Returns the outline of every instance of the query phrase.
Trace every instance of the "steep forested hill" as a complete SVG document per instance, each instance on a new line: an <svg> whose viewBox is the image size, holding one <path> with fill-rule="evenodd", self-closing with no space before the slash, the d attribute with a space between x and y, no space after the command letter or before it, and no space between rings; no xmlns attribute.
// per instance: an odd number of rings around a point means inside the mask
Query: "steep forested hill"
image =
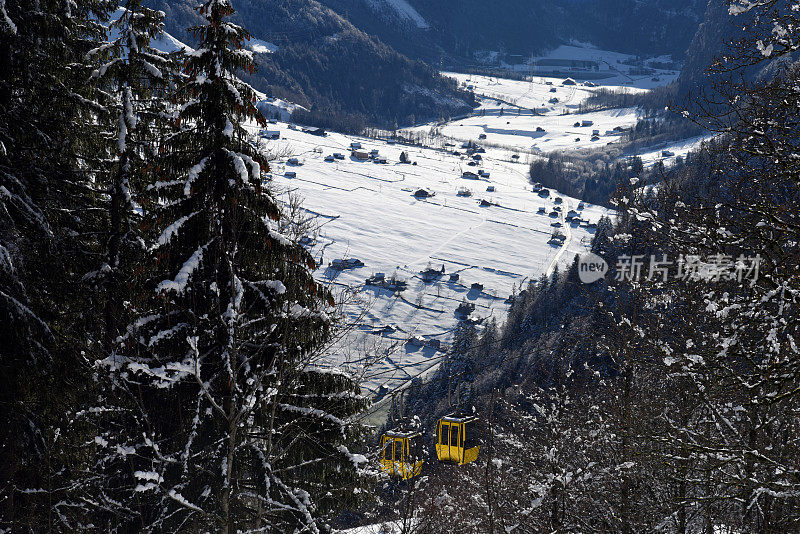
<svg viewBox="0 0 800 534"><path fill-rule="evenodd" d="M312 111L301 119L346 130L357 130L366 125L391 126L464 113L472 106L471 98L434 72L442 64L468 65L475 62L475 52L489 50L523 55L540 52L573 39L592 43L600 47L644 55L665 54L683 56L706 8L699 0L668 2L661 0L559 0L552 2L521 0L484 1L480 0L275 0L265 1L237 0L235 20L246 27L256 38L278 47L256 55L259 72L247 81L270 96L291 100ZM150 5L167 13L167 31L186 42L194 41L186 29L198 20L193 0L147 0Z"/></svg>
<svg viewBox="0 0 800 534"><path fill-rule="evenodd" d="M683 54L703 15L706 3L701 0L645 0L558 0L554 1L504 0L489 2L473 0L320 0L363 30L375 35L404 53L437 61L449 56L468 61L477 50L494 50L517 54L529 54L573 39L590 42L602 48L637 54Z"/></svg>
<svg viewBox="0 0 800 534"><path fill-rule="evenodd" d="M277 45L275 52L256 53L258 72L247 81L270 96L287 99L311 110L311 118L347 129L356 130L365 124L390 126L463 113L471 108L471 97L457 90L454 82L439 76L433 68L419 61L408 59L377 39L356 28L344 18L313 0L280 0L265 2L241 0L234 3L236 21L246 27L254 37ZM199 19L192 0L151 0L151 5L167 13L167 31L189 44L195 38L186 30Z"/></svg>

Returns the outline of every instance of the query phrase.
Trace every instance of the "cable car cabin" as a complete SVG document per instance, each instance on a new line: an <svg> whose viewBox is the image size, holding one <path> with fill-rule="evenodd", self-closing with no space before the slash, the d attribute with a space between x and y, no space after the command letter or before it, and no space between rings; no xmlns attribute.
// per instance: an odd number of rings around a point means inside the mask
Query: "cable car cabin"
<svg viewBox="0 0 800 534"><path fill-rule="evenodd" d="M381 438L381 446L380 461L382 470L406 480L414 477L421 473L423 461L423 442L421 433L413 431L406 432L398 431L387 431Z"/></svg>
<svg viewBox="0 0 800 534"><path fill-rule="evenodd" d="M480 422L478 418L473 416L467 417L456 417L451 415L440 419L437 426L437 438L436 447L438 459L443 462L450 462L462 465L476 461L480 446Z"/></svg>

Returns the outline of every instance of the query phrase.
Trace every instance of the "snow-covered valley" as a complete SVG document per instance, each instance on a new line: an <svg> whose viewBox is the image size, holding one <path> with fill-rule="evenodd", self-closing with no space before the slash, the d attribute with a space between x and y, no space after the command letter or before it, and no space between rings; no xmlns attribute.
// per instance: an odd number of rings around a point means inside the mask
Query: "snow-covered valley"
<svg viewBox="0 0 800 534"><path fill-rule="evenodd" d="M329 132L323 137L284 122L271 124L269 130L281 133L278 140L263 141L267 151L278 156L272 163L271 181L288 204L292 196L300 196L304 210L318 229L308 242L320 266L316 276L347 297L344 307L349 332L331 351L333 361L361 374L364 387L378 397L433 369L443 357L464 310L474 322L503 321L511 295L528 281L569 265L590 244L596 222L610 211L555 192L537 194L529 177L529 163L543 153L600 148L620 140L621 130L635 125L638 116L635 108L577 114L580 104L601 86L563 85L561 78L536 78L525 82L471 75L449 74L481 96L481 106L469 117L442 124L430 124L404 130L400 134L427 134L426 147L404 145L388 139L374 139ZM688 141L675 149L684 154L697 143ZM662 159L661 149L648 154L650 163ZM465 142L480 147L478 154L467 154ZM564 234L563 242L551 240L554 232ZM558 103L547 102L554 95L560 98ZM404 151L409 162L400 163Z"/></svg>

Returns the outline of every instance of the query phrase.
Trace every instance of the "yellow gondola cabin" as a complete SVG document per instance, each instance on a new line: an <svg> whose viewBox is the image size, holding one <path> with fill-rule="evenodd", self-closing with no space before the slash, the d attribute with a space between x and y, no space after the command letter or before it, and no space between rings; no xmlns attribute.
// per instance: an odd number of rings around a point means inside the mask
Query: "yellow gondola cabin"
<svg viewBox="0 0 800 534"><path fill-rule="evenodd" d="M382 470L406 480L418 475L421 473L423 461L423 448L422 433L414 431L405 432L401 431L387 431L381 438L381 444L380 461Z"/></svg>
<svg viewBox="0 0 800 534"><path fill-rule="evenodd" d="M438 459L443 462L448 462L463 465L475 461L478 456L480 445L480 436L479 419L473 416L467 417L457 417L452 415L444 417L438 421L436 447Z"/></svg>

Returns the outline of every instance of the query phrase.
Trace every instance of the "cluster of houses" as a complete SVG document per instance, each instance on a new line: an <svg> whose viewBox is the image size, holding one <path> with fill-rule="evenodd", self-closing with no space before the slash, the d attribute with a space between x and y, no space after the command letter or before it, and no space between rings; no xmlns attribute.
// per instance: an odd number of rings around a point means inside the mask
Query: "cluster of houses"
<svg viewBox="0 0 800 534"><path fill-rule="evenodd" d="M336 152L336 153L331 154L327 155L324 159L324 161L329 162L333 162L336 160L344 160L345 158L344 154Z"/></svg>
<svg viewBox="0 0 800 534"><path fill-rule="evenodd" d="M276 140L280 139L280 131L278 130L263 129L258 134L260 138L270 140ZM323 128L310 127L302 128L302 132L317 136L323 137L327 136L327 132ZM298 128L294 125L287 126L294 131ZM269 121L268 122L272 123L275 121Z"/></svg>
<svg viewBox="0 0 800 534"><path fill-rule="evenodd" d="M388 279L384 273L375 273L374 275L366 279L365 284L369 286L373 286L382 288L392 292L399 292L405 290L408 286L407 282L394 276Z"/></svg>
<svg viewBox="0 0 800 534"><path fill-rule="evenodd" d="M386 158L381 156L378 149L373 149L368 152L364 149L363 150L360 142L353 142L350 146L352 156L359 161L367 161L371 160L376 163L381 164L386 164L387 162Z"/></svg>
<svg viewBox="0 0 800 534"><path fill-rule="evenodd" d="M593 223L581 218L580 211L584 209L585 204L581 201L576 209L570 209L564 217L564 220L574 226L578 225L583 228L593 229L597 227L596 223ZM563 197L555 197L553 208L549 213L545 206L540 206L536 212L541 215L547 215L553 219L558 219L559 215L563 212ZM555 233L547 243L557 244L564 240ZM550 226L554 228L560 228L564 226L558 221L554 221ZM540 186L542 184L536 184L535 187Z"/></svg>
<svg viewBox="0 0 800 534"><path fill-rule="evenodd" d="M481 169L476 172L470 171L468 170L463 172L461 176L462 178L467 179L478 180L482 178L488 179L490 176L490 172Z"/></svg>

